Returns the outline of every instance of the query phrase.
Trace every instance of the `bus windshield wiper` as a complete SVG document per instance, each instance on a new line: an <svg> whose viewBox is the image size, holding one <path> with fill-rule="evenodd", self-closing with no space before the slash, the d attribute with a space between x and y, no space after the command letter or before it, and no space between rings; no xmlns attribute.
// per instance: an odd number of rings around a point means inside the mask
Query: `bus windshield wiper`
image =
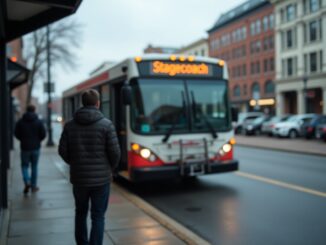
<svg viewBox="0 0 326 245"><path fill-rule="evenodd" d="M197 105L194 95L194 93L192 90L191 92L192 106L192 110L195 117L196 119L197 117L197 111L198 111L200 115L198 116L201 116L211 132L214 139L218 138L216 131L211 123L204 114L201 108L198 108Z"/></svg>
<svg viewBox="0 0 326 245"><path fill-rule="evenodd" d="M181 92L182 98L182 107L180 111L179 111L175 121L173 123L171 127L169 128L164 137L162 140L163 143L166 143L171 135L176 126L179 121L180 117L185 114L185 96L183 91Z"/></svg>

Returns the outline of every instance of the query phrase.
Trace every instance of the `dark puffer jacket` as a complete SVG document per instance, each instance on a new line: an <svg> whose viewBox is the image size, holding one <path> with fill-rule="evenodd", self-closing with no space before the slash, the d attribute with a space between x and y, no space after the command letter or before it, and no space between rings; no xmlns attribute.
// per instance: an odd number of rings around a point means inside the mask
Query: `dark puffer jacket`
<svg viewBox="0 0 326 245"><path fill-rule="evenodd" d="M69 121L65 126L61 137L58 150L60 155L66 163L70 165L70 180L73 185L89 187L103 185L111 181L113 171L118 165L120 158L120 149L115 128L112 122L104 117L102 113L95 107L83 107L76 112L73 120Z"/></svg>
<svg viewBox="0 0 326 245"><path fill-rule="evenodd" d="M26 112L20 120L16 123L15 130L15 136L20 142L20 144L21 150L26 151L38 150L41 146L41 142L46 136L46 132L45 127L43 123L38 117L36 113L30 112Z"/></svg>

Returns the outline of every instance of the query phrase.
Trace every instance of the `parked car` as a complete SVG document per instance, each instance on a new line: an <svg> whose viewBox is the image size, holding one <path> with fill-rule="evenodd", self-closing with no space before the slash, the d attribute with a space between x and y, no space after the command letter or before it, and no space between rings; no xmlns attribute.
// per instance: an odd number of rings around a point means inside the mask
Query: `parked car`
<svg viewBox="0 0 326 245"><path fill-rule="evenodd" d="M248 121L245 121L243 124L244 133L247 135L260 135L262 132L262 126L264 122L268 121L271 117L272 116L268 116L264 115L266 116L257 117L256 119Z"/></svg>
<svg viewBox="0 0 326 245"><path fill-rule="evenodd" d="M326 123L324 124L319 124L316 128L316 137L317 139L321 139L325 141L326 143Z"/></svg>
<svg viewBox="0 0 326 245"><path fill-rule="evenodd" d="M265 115L261 112L245 112L243 113L239 113L238 117L238 121L236 123L234 127L235 133L238 134L242 132L243 126L244 121L248 121L256 119L256 118Z"/></svg>
<svg viewBox="0 0 326 245"><path fill-rule="evenodd" d="M283 122L276 123L276 124L273 130L273 135L280 137L284 137L295 138L300 136L300 129L302 124L309 121L313 118L314 118L316 114L302 114L300 115L296 115L291 117L287 120Z"/></svg>
<svg viewBox="0 0 326 245"><path fill-rule="evenodd" d="M316 115L310 122L306 122L302 124L301 131L302 136L306 138L306 139L310 139L315 137L316 133L316 127L320 124L326 124L326 115Z"/></svg>
<svg viewBox="0 0 326 245"><path fill-rule="evenodd" d="M267 134L269 136L273 136L273 130L277 122L283 122L287 120L291 115L285 115L283 116L276 116L272 117L267 121L266 121L262 124L262 128L261 132L264 134Z"/></svg>

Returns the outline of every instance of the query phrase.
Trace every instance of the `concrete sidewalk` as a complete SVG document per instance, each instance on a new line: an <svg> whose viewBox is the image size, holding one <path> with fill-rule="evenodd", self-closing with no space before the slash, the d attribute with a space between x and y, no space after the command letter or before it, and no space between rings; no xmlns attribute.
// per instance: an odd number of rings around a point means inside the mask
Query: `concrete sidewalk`
<svg viewBox="0 0 326 245"><path fill-rule="evenodd" d="M320 140L308 140L300 138L296 139L278 138L274 137L262 136L250 136L236 135L235 137L237 144L235 145L245 146L275 150L306 154L318 155L322 156L326 156L326 143Z"/></svg>
<svg viewBox="0 0 326 245"><path fill-rule="evenodd" d="M56 153L56 149L43 149L39 164L39 183L40 191L37 193L30 193L24 196L22 192L23 188L20 165L19 152L14 152L10 174L9 187L10 211L7 241L7 245L70 245L75 244L74 239L74 204L71 187L66 175L67 171L67 167L62 161ZM129 244L156 245L167 244L176 245L187 244L163 226L124 196L118 186L112 185L109 208L106 219L105 234L104 245L122 244L125 245Z"/></svg>

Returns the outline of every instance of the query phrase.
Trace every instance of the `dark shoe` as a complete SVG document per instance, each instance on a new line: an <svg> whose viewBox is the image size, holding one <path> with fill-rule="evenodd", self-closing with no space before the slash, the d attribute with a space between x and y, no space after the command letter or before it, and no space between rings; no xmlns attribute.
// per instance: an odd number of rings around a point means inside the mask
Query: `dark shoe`
<svg viewBox="0 0 326 245"><path fill-rule="evenodd" d="M28 194L30 187L30 185L25 185L25 187L23 191L24 194Z"/></svg>
<svg viewBox="0 0 326 245"><path fill-rule="evenodd" d="M32 187L32 192L34 193L38 191L39 191L39 187Z"/></svg>

